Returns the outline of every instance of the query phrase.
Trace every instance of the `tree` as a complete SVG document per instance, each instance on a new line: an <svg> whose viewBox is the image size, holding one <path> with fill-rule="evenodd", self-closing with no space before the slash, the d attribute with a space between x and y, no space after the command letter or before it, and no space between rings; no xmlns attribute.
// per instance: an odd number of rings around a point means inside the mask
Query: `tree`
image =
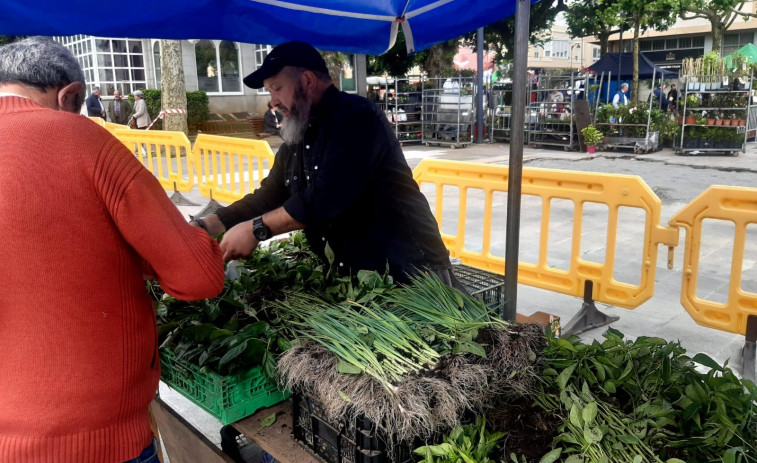
<svg viewBox="0 0 757 463"><path fill-rule="evenodd" d="M681 4L679 0L619 0L619 5L622 12L621 20L628 24L633 31L633 78L631 91L634 101L639 101L639 56L640 50L639 41L641 32L651 29L659 31L664 31L674 24L681 12Z"/></svg>
<svg viewBox="0 0 757 463"><path fill-rule="evenodd" d="M571 37L579 37L594 36L598 38L600 42L600 56L608 52L609 37L613 34L619 31L618 27L621 21L620 16L620 7L617 0L584 0L574 2L569 5L566 14L566 18L568 25L568 31Z"/></svg>
<svg viewBox="0 0 757 463"><path fill-rule="evenodd" d="M682 5L683 11L681 15L681 19L692 19L699 18L708 20L711 24L712 38L712 49L720 53L722 50L723 37L725 32L733 23L737 17L744 16L744 13L739 11L745 3L745 0L685 0Z"/></svg>
<svg viewBox="0 0 757 463"><path fill-rule="evenodd" d="M404 35L401 29L397 33L397 38L393 47L382 55L367 56L367 71L368 75L379 75L400 76L404 75L413 67L422 63L422 58L425 52L417 53L408 55Z"/></svg>
<svg viewBox="0 0 757 463"><path fill-rule="evenodd" d="M495 63L500 64L513 59L515 30L515 16L490 24L484 28L484 41L495 54ZM529 28L530 33L529 42L534 45L543 42L544 33L551 29L557 14L568 10L564 0L556 0L555 3L545 0L531 5ZM476 35L475 31L465 37L465 44L476 46Z"/></svg>
<svg viewBox="0 0 757 463"><path fill-rule="evenodd" d="M160 60L162 75L161 81L162 93L162 109L187 109L187 104L185 80L184 76L182 54L180 41L174 40L160 40ZM165 130L179 131L188 132L187 119L187 113L180 114L165 114L163 126Z"/></svg>
<svg viewBox="0 0 757 463"><path fill-rule="evenodd" d="M8 44L17 41L21 40L27 37L27 36L0 35L0 46Z"/></svg>

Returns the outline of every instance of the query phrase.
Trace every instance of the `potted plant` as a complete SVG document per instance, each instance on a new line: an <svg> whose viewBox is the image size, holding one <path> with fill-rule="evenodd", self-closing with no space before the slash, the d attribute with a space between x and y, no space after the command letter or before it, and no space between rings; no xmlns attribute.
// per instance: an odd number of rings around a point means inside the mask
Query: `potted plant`
<svg viewBox="0 0 757 463"><path fill-rule="evenodd" d="M594 154L596 150L596 145L602 142L604 135L597 129L593 125L589 125L581 131L584 138L584 143L587 149L587 153Z"/></svg>

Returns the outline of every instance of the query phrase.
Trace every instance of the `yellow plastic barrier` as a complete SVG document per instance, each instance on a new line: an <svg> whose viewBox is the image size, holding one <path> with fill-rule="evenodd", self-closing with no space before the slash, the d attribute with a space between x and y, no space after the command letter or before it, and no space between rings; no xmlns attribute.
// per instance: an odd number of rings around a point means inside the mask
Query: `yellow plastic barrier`
<svg viewBox="0 0 757 463"><path fill-rule="evenodd" d="M118 128L112 132L129 150L133 152L146 168L152 172L166 190L184 192L190 192L194 187L194 172L191 145L184 132L131 130Z"/></svg>
<svg viewBox="0 0 757 463"><path fill-rule="evenodd" d="M686 230L686 240L684 254L684 264L681 293L681 303L693 319L701 325L735 333L746 335L748 315L757 315L757 293L745 291L741 287L747 228L748 224L757 224L757 188L722 186L711 186L676 214L670 221L670 225L682 227ZM700 260L700 251L702 240L702 222L706 219L717 219L731 221L735 226L735 230L731 266L727 271L730 275L727 303L719 303L699 298L696 294Z"/></svg>
<svg viewBox="0 0 757 463"><path fill-rule="evenodd" d="M125 129L130 129L129 125L124 125L108 122L100 117L87 117L92 121L99 125L104 127L108 130L112 132L116 130Z"/></svg>
<svg viewBox="0 0 757 463"><path fill-rule="evenodd" d="M202 134L196 138L193 150L198 181L198 186L201 194L209 199L229 203L233 202L254 191L273 165L274 155L268 143L263 141Z"/></svg>
<svg viewBox="0 0 757 463"><path fill-rule="evenodd" d="M659 242L674 248L678 243L678 229L660 226L661 202L640 177L636 176L525 168L522 177L522 194L540 197L542 201L539 255L537 263L519 262L519 282L525 284L578 297L584 297L584 282L590 279L594 284L593 300L631 309L652 298ZM435 214L441 230L445 185L457 187L460 194L452 206L458 210L456 234L441 234L444 242L453 257L459 258L464 264L498 273L504 273L505 258L491 254L491 238L493 199L494 192L507 192L508 167L488 164L425 159L414 169L414 177L419 184L430 183L436 186ZM641 274L639 284L618 281L613 277L616 267L626 263L616 261L619 207L637 208L645 213ZM574 207L572 227L566 234L572 234L569 270L551 268L547 262L551 203L552 199L572 200ZM608 208L607 233L604 264L581 259L581 241L583 209L587 203L605 204ZM485 197L481 252L465 249L466 231L467 198L469 189L483 190ZM496 218L504 228L505 216Z"/></svg>

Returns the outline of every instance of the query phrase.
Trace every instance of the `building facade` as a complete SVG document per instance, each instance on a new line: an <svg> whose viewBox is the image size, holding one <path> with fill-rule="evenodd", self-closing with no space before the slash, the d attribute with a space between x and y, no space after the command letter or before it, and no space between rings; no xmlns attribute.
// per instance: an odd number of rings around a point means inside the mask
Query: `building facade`
<svg viewBox="0 0 757 463"><path fill-rule="evenodd" d="M243 85L242 78L259 67L273 46L264 44L250 44L219 40L185 40L181 42L186 91L204 91L208 94L211 113L265 113L270 96L265 89L254 90ZM78 60L84 72L87 82L88 94L96 86L101 88L104 101L110 99L116 89L126 96L138 89L159 89L161 85L160 40L152 39L108 38L83 35L53 37L54 39L68 48ZM365 55L347 55L346 59L342 66L339 79L342 90L357 93L359 89L365 89Z"/></svg>
<svg viewBox="0 0 757 463"><path fill-rule="evenodd" d="M599 53L600 47L588 38L571 38L567 30L567 26L556 23L541 45L529 45L528 56L528 67L538 72L561 69L566 70L572 69L577 70L590 66L600 58Z"/></svg>
<svg viewBox="0 0 757 463"><path fill-rule="evenodd" d="M639 44L640 52L660 67L678 72L681 68L682 60L689 57L699 57L713 50L713 42L710 22L704 19L697 18L688 20L679 19L672 27L665 31L658 31L650 30L641 34ZM747 17L746 21L738 16L733 23L724 34L721 46L719 51L722 57L732 53L748 43L757 43L757 18ZM610 37L609 46L610 51L616 52L620 50L622 37L622 51L627 52L633 52L633 30L624 31L623 35L615 34ZM741 7L741 11L755 13L755 1L748 1Z"/></svg>

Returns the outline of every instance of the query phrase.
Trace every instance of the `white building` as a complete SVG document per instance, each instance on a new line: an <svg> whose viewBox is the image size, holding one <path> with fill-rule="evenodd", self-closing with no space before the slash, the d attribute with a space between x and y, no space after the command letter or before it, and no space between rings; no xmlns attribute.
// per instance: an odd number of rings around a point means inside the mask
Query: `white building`
<svg viewBox="0 0 757 463"><path fill-rule="evenodd" d="M243 86L242 79L261 65L273 46L262 44L250 44L218 40L181 40L186 91L204 91L208 94L211 113L235 113L239 112L264 113L270 96L265 89L254 90ZM160 54L160 40L154 39L107 38L85 35L53 37L67 47L78 60L84 72L88 87L88 94L95 85L101 88L104 99L108 99L116 89L126 95L138 89L159 89L161 81ZM340 80L342 90L357 93L359 89L365 89L365 55L347 55L347 62L343 65Z"/></svg>

